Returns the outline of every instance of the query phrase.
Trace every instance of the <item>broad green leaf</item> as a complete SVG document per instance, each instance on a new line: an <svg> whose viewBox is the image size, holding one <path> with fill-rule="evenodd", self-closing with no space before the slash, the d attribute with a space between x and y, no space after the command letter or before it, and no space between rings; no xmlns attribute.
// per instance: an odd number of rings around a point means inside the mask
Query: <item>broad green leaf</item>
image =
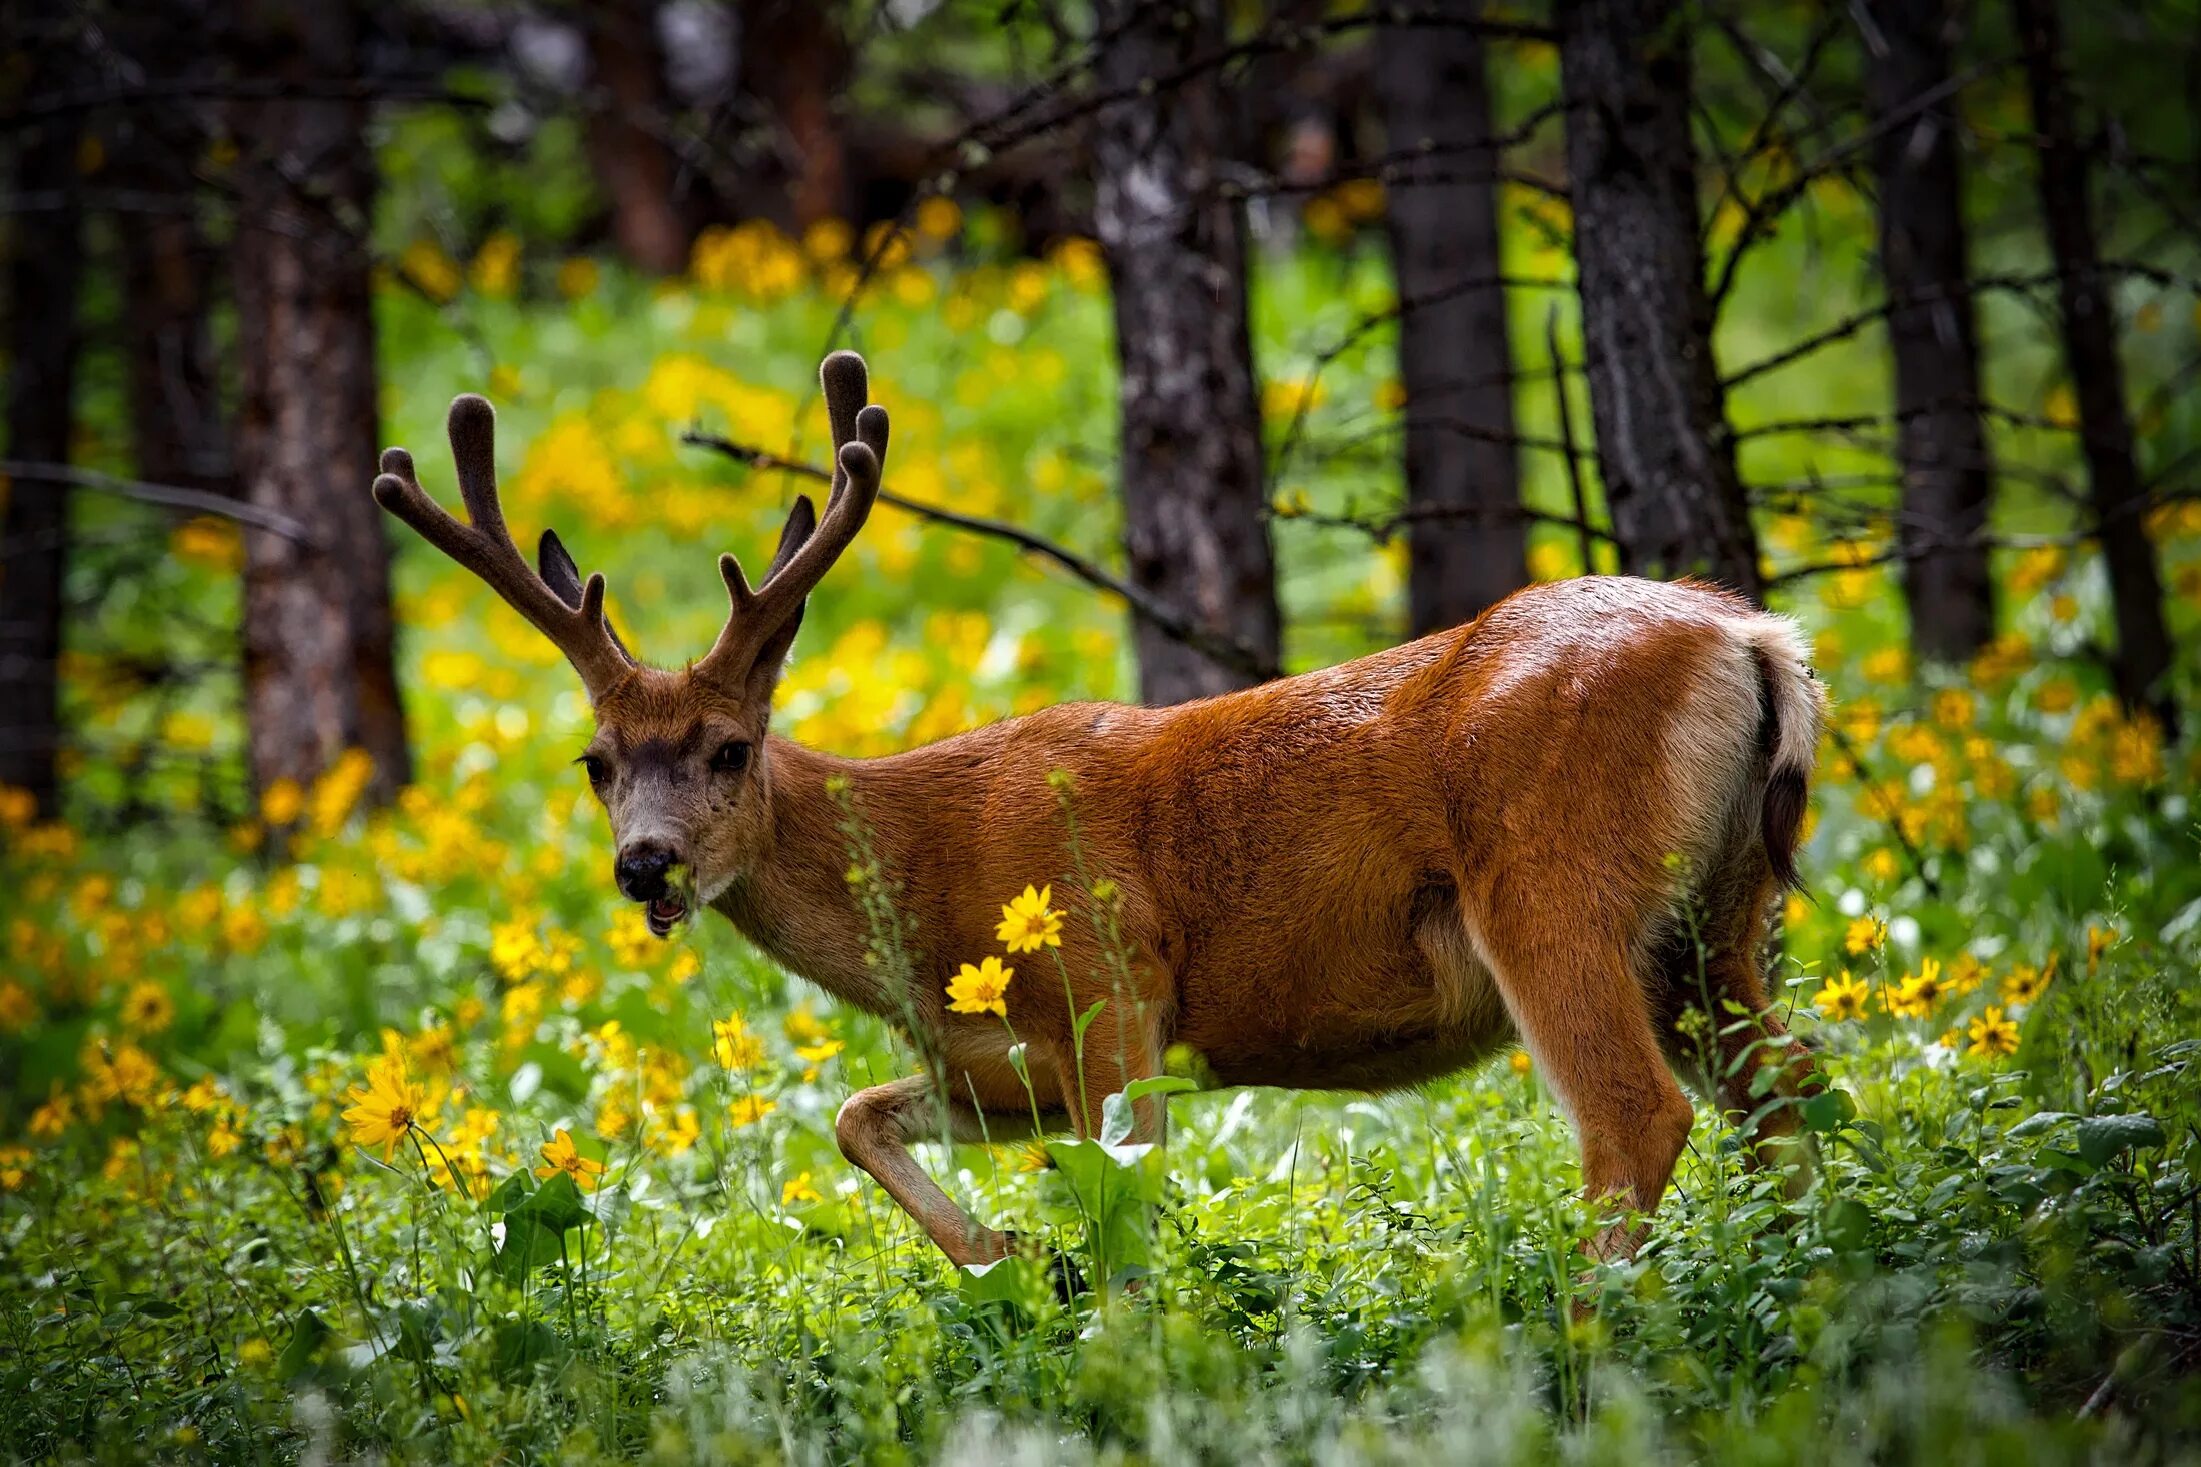
<svg viewBox="0 0 2201 1467"><path fill-rule="evenodd" d="M559 1170L507 1212L508 1220L533 1219L557 1234L584 1224L589 1215L571 1174Z"/></svg>
<svg viewBox="0 0 2201 1467"><path fill-rule="evenodd" d="M2128 1149L2162 1146L2166 1139L2163 1129L2152 1115L2138 1114L2093 1116L2081 1120L2077 1128L2077 1142L2079 1155L2097 1168Z"/></svg>
<svg viewBox="0 0 2201 1467"><path fill-rule="evenodd" d="M499 1378L508 1382L525 1379L540 1362L560 1358L565 1352L564 1340L547 1324L539 1319L511 1319L498 1324L493 1337L492 1366Z"/></svg>

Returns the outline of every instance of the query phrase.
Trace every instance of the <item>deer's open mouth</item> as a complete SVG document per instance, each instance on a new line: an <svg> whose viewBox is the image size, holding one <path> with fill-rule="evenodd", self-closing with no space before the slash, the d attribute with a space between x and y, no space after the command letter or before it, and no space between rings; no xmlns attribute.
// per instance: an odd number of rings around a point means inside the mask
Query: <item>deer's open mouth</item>
<svg viewBox="0 0 2201 1467"><path fill-rule="evenodd" d="M644 904L647 924L654 935L661 938L668 937L673 928L686 919L689 909L684 897L676 893L669 893Z"/></svg>

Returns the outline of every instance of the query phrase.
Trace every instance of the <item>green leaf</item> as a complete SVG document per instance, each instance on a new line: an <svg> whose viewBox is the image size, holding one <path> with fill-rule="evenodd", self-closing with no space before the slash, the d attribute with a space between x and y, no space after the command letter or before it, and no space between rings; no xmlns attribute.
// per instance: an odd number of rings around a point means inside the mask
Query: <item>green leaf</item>
<svg viewBox="0 0 2201 1467"><path fill-rule="evenodd" d="M533 1181L531 1174L524 1168L511 1174L491 1192L483 1204L486 1210L500 1214L509 1213L529 1195Z"/></svg>
<svg viewBox="0 0 2201 1467"><path fill-rule="evenodd" d="M496 1268L501 1277L515 1284L522 1282L530 1270L559 1259L562 1255L562 1233L549 1227L536 1218L515 1215L507 1217L505 1237L496 1257Z"/></svg>
<svg viewBox="0 0 2201 1467"><path fill-rule="evenodd" d="M1831 1133L1856 1116L1855 1103L1846 1092L1837 1088L1829 1088L1802 1101L1800 1107L1802 1122L1807 1130L1819 1133Z"/></svg>
<svg viewBox="0 0 2201 1467"><path fill-rule="evenodd" d="M322 1346L334 1333L317 1312L309 1308L301 1311L294 1322L291 1338L278 1362L277 1369L279 1376L286 1380L294 1379L312 1369L318 1358Z"/></svg>
<svg viewBox="0 0 2201 1467"><path fill-rule="evenodd" d="M561 1357L565 1349L564 1342L550 1326L538 1319L511 1319L498 1325L493 1336L492 1366L499 1378L507 1382L524 1379L540 1363Z"/></svg>
<svg viewBox="0 0 2201 1467"><path fill-rule="evenodd" d="M1039 1268L1032 1260L1016 1254L991 1263L963 1266L958 1271L957 1289L963 1300L974 1307L1003 1306L1029 1312L1038 1296L1037 1291Z"/></svg>
<svg viewBox="0 0 2201 1467"><path fill-rule="evenodd" d="M2014 1125L2005 1133L2008 1138L2017 1139L2042 1133L2065 1121L2073 1119L2072 1113L2057 1111L2042 1111L2034 1114Z"/></svg>
<svg viewBox="0 0 2201 1467"><path fill-rule="evenodd" d="M1195 1091L1198 1087L1194 1080L1186 1076L1163 1074L1141 1078L1130 1082L1121 1093L1130 1101L1135 1101L1148 1095L1159 1094L1163 1095Z"/></svg>
<svg viewBox="0 0 2201 1467"><path fill-rule="evenodd" d="M2139 1114L2092 1116L2080 1121L2076 1131L2079 1155L2097 1168L2128 1149L2162 1146L2167 1141L2163 1129L2152 1115Z"/></svg>
<svg viewBox="0 0 2201 1467"><path fill-rule="evenodd" d="M571 1174L559 1170L507 1212L508 1222L523 1219L537 1220L555 1234L584 1224L589 1215Z"/></svg>

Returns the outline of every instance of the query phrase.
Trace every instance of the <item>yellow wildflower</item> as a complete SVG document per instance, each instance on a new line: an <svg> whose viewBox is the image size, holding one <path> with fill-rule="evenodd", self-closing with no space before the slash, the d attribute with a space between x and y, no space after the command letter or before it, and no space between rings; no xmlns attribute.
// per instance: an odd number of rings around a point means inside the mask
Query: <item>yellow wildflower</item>
<svg viewBox="0 0 2201 1467"><path fill-rule="evenodd" d="M824 1063L839 1054L845 1047L840 1040L826 1039L814 1045L796 1047L794 1053L805 1064L802 1080L806 1083L816 1080Z"/></svg>
<svg viewBox="0 0 2201 1467"><path fill-rule="evenodd" d="M2118 933L2114 928L2090 925L2087 936L2087 963L2089 977L2098 970L2102 955L2118 940Z"/></svg>
<svg viewBox="0 0 2201 1467"><path fill-rule="evenodd" d="M745 1095L735 1099L728 1107L729 1122L736 1128L741 1128L754 1124L777 1109L776 1102L753 1095Z"/></svg>
<svg viewBox="0 0 2201 1467"><path fill-rule="evenodd" d="M1849 922L1845 936L1845 949L1851 956L1862 956L1878 949L1886 941L1886 922L1870 915L1862 915Z"/></svg>
<svg viewBox="0 0 2201 1467"><path fill-rule="evenodd" d="M2030 1005L2039 1001L2049 988L2056 964L2053 954L2047 964L2039 968L2022 964L2012 969L2001 981L2000 994L2007 1005Z"/></svg>
<svg viewBox="0 0 2201 1467"><path fill-rule="evenodd" d="M133 985L121 1006L119 1017L126 1027L141 1033L156 1033L168 1027L174 1016L174 1002L166 987L157 981L145 980Z"/></svg>
<svg viewBox="0 0 2201 1467"><path fill-rule="evenodd" d="M784 1182L781 1197L781 1206L788 1207L798 1204L813 1204L822 1201L822 1196L814 1185L812 1172L804 1171Z"/></svg>
<svg viewBox="0 0 2201 1467"><path fill-rule="evenodd" d="M32 1157L31 1151L19 1146L0 1147L0 1190L14 1191L19 1189L29 1177Z"/></svg>
<svg viewBox="0 0 2201 1467"><path fill-rule="evenodd" d="M24 984L13 979L0 980L0 1030L15 1032L25 1031L38 1016L39 1007L34 996Z"/></svg>
<svg viewBox="0 0 2201 1467"><path fill-rule="evenodd" d="M35 1138L52 1139L64 1134L74 1121L75 1115L74 1101L60 1087L60 1083L55 1081L46 1100L33 1111L28 1124L29 1133Z"/></svg>
<svg viewBox="0 0 2201 1467"><path fill-rule="evenodd" d="M422 1089L409 1078L402 1055L385 1054L368 1064L368 1085L351 1089L347 1098L354 1103L342 1116L351 1125L353 1142L369 1148L381 1144L385 1163L391 1159L398 1142L414 1130L425 1107Z"/></svg>
<svg viewBox="0 0 2201 1467"><path fill-rule="evenodd" d="M783 1031L791 1042L797 1045L815 1045L830 1038L830 1031L819 1018L809 1002L806 1000L787 1013L783 1020Z"/></svg>
<svg viewBox="0 0 2201 1467"><path fill-rule="evenodd" d="M1969 1025L1968 1032L1971 1041L1965 1052L1973 1058L1991 1058L2016 1054L2019 1045L2020 1035L2017 1024L2004 1016L2004 1011L1998 1007L1989 1007Z"/></svg>
<svg viewBox="0 0 2201 1467"><path fill-rule="evenodd" d="M285 777L270 782L261 799L261 817L268 826L287 826L298 818L304 807L304 792L296 780Z"/></svg>
<svg viewBox="0 0 2201 1467"><path fill-rule="evenodd" d="M1864 1016L1870 989L1864 981L1853 977L1845 968L1838 977L1824 982L1813 1000L1813 1006L1831 1021L1859 1019Z"/></svg>
<svg viewBox="0 0 2201 1467"><path fill-rule="evenodd" d="M946 988L951 1012L967 1014L990 1013L1006 1018L1005 992L1015 970L1004 966L998 958L987 956L977 967L965 962Z"/></svg>
<svg viewBox="0 0 2201 1467"><path fill-rule="evenodd" d="M1931 957L1922 960L1919 971L1905 978L1886 999L1887 1009L1898 1016L1921 1019L1930 1017L1935 1007L1948 995L1949 987L1942 977L1942 964Z"/></svg>
<svg viewBox="0 0 2201 1467"><path fill-rule="evenodd" d="M539 1149L543 1164L534 1169L538 1178L547 1179L561 1171L571 1177L581 1191L594 1191L606 1169L604 1164L580 1154L569 1131L559 1127L551 1140Z"/></svg>
<svg viewBox="0 0 2201 1467"><path fill-rule="evenodd" d="M1061 912L1050 909L1051 884L1036 890L1028 883L1021 895L1002 906L1002 919L997 926L996 936L1011 954L1038 951L1042 946L1060 947Z"/></svg>
<svg viewBox="0 0 2201 1467"><path fill-rule="evenodd" d="M729 1071L740 1072L752 1068L763 1059L765 1051L763 1041L749 1030L742 1015L738 1011L725 1020L713 1022L713 1052L719 1063Z"/></svg>

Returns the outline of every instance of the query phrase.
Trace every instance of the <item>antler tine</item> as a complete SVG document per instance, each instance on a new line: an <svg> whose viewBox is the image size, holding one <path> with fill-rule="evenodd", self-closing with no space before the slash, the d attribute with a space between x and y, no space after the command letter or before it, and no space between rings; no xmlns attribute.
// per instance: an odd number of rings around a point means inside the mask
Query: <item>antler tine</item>
<svg viewBox="0 0 2201 1467"><path fill-rule="evenodd" d="M831 489L823 515L818 515L808 496L797 496L768 573L752 591L734 556L721 556L720 567L732 604L728 622L698 670L714 676L745 677L760 652L800 616L806 597L860 531L877 497L888 436L888 417L884 407L866 404L869 373L860 355L840 350L821 363L820 377L836 447Z"/></svg>
<svg viewBox="0 0 2201 1467"><path fill-rule="evenodd" d="M501 509L494 472L494 411L484 398L466 393L453 400L447 421L451 447L470 524L461 524L419 486L411 454L403 448L386 449L372 491L376 501L454 561L484 581L566 655L594 699L634 666L610 627L604 611L605 582L602 574L591 574L581 587L577 605L569 605L524 559L512 539Z"/></svg>

